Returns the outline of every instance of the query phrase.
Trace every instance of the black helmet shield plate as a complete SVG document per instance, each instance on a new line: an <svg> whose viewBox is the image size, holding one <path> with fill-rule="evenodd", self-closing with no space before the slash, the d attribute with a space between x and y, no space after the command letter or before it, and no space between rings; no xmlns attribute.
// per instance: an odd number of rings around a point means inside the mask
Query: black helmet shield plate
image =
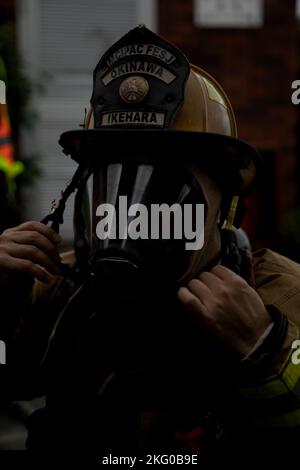
<svg viewBox="0 0 300 470"><path fill-rule="evenodd" d="M95 129L104 128L169 128L173 118L184 100L184 86L189 73L189 64L186 58L179 50L156 35L143 26L133 29L106 52L98 64L94 72L94 87L91 102L93 108Z"/></svg>

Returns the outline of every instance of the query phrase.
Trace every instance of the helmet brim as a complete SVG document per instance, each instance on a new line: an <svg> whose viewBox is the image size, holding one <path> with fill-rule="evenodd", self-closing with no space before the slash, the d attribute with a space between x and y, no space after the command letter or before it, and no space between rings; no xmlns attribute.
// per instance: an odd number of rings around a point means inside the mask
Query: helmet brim
<svg viewBox="0 0 300 470"><path fill-rule="evenodd" d="M60 136L59 143L62 147L65 154L70 155L72 159L79 163L85 159L88 150L90 155L94 155L99 159L99 149L101 149L101 159L108 160L112 154L120 152L145 152L155 160L160 162L171 163L187 161L193 161L200 167L210 165L221 172L225 169L239 172L241 179L240 193L244 193L250 191L258 178L262 164L262 159L258 151L244 141L230 136L206 132L183 131L168 129L120 129L91 129L73 130L65 132Z"/></svg>

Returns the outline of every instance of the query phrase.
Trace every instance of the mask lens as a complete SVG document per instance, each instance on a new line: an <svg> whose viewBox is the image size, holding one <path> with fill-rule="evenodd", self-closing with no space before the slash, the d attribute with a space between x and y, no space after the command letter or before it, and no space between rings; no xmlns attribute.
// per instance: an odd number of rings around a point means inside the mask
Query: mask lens
<svg viewBox="0 0 300 470"><path fill-rule="evenodd" d="M95 167L88 183L91 212L90 263L95 264L98 260L105 259L105 270L111 270L114 279L118 270L117 260L123 260L121 271L135 271L132 266L138 267L139 271L144 275L167 279L171 282L177 281L187 268L193 250L186 248L193 241L196 246L199 230L203 230L205 200L200 185L189 171L182 167L172 167L145 160L146 161L120 159ZM131 266L124 264L124 260L130 261ZM202 212L203 220L199 220Z"/></svg>

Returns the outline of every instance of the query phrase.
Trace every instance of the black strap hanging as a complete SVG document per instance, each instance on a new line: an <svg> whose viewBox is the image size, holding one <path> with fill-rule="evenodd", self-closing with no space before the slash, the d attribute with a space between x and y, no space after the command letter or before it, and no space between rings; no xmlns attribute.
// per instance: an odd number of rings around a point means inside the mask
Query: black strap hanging
<svg viewBox="0 0 300 470"><path fill-rule="evenodd" d="M74 207L74 218L73 222L74 232L74 247L77 265L79 269L82 273L86 272L87 267L87 263L89 251L89 244L86 238L86 225L84 216L82 210L82 201L86 187L87 181L91 174L91 169L87 168L82 176L77 192L75 196Z"/></svg>
<svg viewBox="0 0 300 470"><path fill-rule="evenodd" d="M65 189L61 194L60 200L54 200L52 203L52 207L50 213L40 221L47 226L51 222L50 227L58 233L61 224L63 224L63 216L65 209L67 200L74 191L82 186L85 186L87 179L90 174L90 170L87 164L80 163L72 179ZM76 266L72 268L60 262L60 267L61 273L64 277L79 281L78 280L78 274L76 270L78 262L76 258Z"/></svg>
<svg viewBox="0 0 300 470"><path fill-rule="evenodd" d="M72 179L65 189L61 194L61 198L58 201L56 200L53 201L50 213L46 217L41 220L41 223L47 225L50 221L51 223L50 227L58 233L59 233L59 227L63 222L63 216L65 209L66 203L71 194L79 187L82 180L83 176L87 169L87 167L82 163L80 163Z"/></svg>

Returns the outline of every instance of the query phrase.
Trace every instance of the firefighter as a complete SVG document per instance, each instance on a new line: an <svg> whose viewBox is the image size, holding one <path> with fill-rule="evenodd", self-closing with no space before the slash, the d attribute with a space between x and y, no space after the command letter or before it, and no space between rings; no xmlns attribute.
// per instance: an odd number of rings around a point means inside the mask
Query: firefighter
<svg viewBox="0 0 300 470"><path fill-rule="evenodd" d="M31 222L5 232L0 238L2 272L22 272L37 279L28 302L23 304L22 319L16 334L19 358L21 347L23 367L33 362L38 391L47 395L46 407L33 415L29 421L28 448L74 452L79 449L105 453L112 449L129 453L141 450L198 451L202 465L228 457L237 459L237 448L250 450L256 460L263 451L268 461L277 438L284 449L282 437L295 438L300 421L299 369L291 360L291 344L298 337L299 311L299 265L269 250L262 250L250 258L249 250L239 245L236 230L242 220L244 196L252 189L262 163L255 149L238 139L234 113L224 90L208 73L189 63L181 51L143 26L139 26L123 37L106 52L95 69L91 109L86 118L85 129L65 132L60 139L61 146L79 165L74 177L42 223ZM122 225L109 218L109 207L113 206L121 220L124 196L136 213L151 213L152 204L165 204L178 211L186 204L192 208L200 203L204 209L203 245L195 250L186 250L186 232L182 237L166 236L143 237L140 218L134 221L132 211ZM67 199L74 190L74 252L64 255L62 264L56 249L60 240L57 234ZM107 232L101 237L96 229L101 215L106 217ZM100 212L98 207L106 207L106 214Z"/></svg>

